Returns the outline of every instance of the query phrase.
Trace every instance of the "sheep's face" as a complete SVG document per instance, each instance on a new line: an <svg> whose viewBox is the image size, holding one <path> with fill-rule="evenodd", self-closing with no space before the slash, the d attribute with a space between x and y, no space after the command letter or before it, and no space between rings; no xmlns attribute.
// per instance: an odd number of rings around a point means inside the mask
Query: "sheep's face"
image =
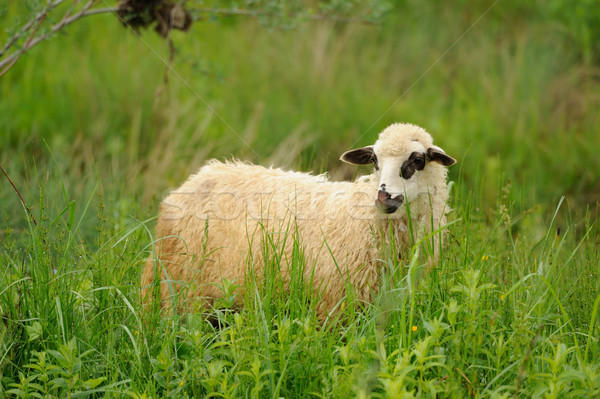
<svg viewBox="0 0 600 399"><path fill-rule="evenodd" d="M375 173L379 180L378 189L374 199L377 207L383 212L389 214L396 212L401 206L414 200L420 196L428 193L432 182L427 181L432 178L430 163L435 163L445 166L449 166L457 162L440 148L432 144L431 136L422 129L413 125L397 124L390 127L381 134L379 140L373 145L349 151L342 155L341 160L352 164L365 165L373 163L375 168Z"/></svg>

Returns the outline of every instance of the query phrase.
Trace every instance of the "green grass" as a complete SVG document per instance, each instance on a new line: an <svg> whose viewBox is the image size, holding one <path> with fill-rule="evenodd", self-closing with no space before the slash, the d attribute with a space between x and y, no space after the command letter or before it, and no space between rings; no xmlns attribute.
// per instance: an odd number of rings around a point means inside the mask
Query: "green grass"
<svg viewBox="0 0 600 399"><path fill-rule="evenodd" d="M475 393L481 397L525 396L544 397L591 397L600 393L600 373L597 313L599 293L597 274L599 238L588 225L589 234L579 239L572 230L557 236L554 221L539 230L537 213L514 215L501 204L492 223L472 205L473 198L456 195L454 222L440 263L433 273L424 276L417 261L404 264L391 260L383 278L383 288L373 304L360 309L350 299L342 306L344 322L319 323L314 312L314 302L296 275L292 278L291 295L280 296L278 273L268 273L265 283L247 284L246 309L231 312L233 287L224 282L224 300L210 313L215 324L198 315L170 316L144 311L138 302L139 269L149 250L150 237L144 223L133 220L117 231L115 221L100 213L95 243L87 243L79 229L80 218L71 215L68 198L35 214L38 226L31 224L23 233L5 233L0 260L3 264L1 302L4 324L2 328L2 382L6 395L18 396L17 391L61 396L94 392L116 396L145 394L152 397L255 396L398 397L402 395L464 397ZM267 270L304 267L299 244L291 266L280 260L277 243L263 247ZM519 234L512 233L517 222L523 226ZM108 204L100 204L96 209L106 209ZM51 202L43 195L39 201Z"/></svg>
<svg viewBox="0 0 600 399"><path fill-rule="evenodd" d="M441 4L401 1L383 27L313 23L292 31L269 30L243 18L226 23L198 22L189 33L174 36L178 52L168 84L162 83L164 66L156 55L167 57L167 46L151 32L141 34L148 47L109 16L91 17L29 53L0 81L0 162L32 211L30 216L4 174L0 178L0 397L228 397L493 397L600 397L600 305L598 199L600 177L599 88L595 49L587 41L596 25L579 21L555 0L550 7L503 0L446 53L492 2ZM234 281L224 284L225 298L212 313L212 322L195 314L169 316L141 308L138 298L140 270L152 249L154 217L164 192L179 185L209 157L235 157L260 163L332 173L334 179L351 178L357 171L337 163L340 154L351 147L372 143L381 129L395 120L422 124L459 163L450 169L452 224L438 267L429 275L418 262L389 261L382 277L383 290L371 304L361 307L349 297L343 306L344 322L319 322L314 314L315 300L294 272L290 295L280 295L278 273L271 273L263 284L247 283L244 310L231 311ZM300 244L291 265L281 264L277 242L263 248L268 270L305 268ZM15 17L18 3L9 3L9 17Z"/></svg>

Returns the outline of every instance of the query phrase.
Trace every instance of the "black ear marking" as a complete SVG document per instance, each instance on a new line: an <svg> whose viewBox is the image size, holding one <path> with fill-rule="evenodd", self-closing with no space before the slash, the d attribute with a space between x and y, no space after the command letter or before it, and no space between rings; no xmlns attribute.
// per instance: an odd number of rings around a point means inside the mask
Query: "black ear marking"
<svg viewBox="0 0 600 399"><path fill-rule="evenodd" d="M445 153L441 148L433 146L427 150L427 155L430 161L440 163L445 166L450 166L458 162L453 158Z"/></svg>
<svg viewBox="0 0 600 399"><path fill-rule="evenodd" d="M350 164L361 165L367 165L373 162L377 168L377 158L373 150L373 146L368 146L362 148L354 149L346 152L341 155L340 160Z"/></svg>

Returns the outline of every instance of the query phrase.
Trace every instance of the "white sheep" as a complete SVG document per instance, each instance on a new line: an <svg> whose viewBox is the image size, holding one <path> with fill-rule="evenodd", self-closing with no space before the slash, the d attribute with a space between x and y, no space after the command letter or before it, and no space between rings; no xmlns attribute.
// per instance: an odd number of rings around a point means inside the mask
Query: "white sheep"
<svg viewBox="0 0 600 399"><path fill-rule="evenodd" d="M282 247L281 274L284 283L290 280L289 269L295 240L302 248L306 265L304 269L305 281L311 280L321 295L317 311L319 318L324 319L346 295L349 285L358 301L369 301L378 288L382 259L381 252L382 238L393 236L396 248L403 250L415 243L410 231L434 232L446 223L447 167L457 162L434 144L431 137L423 128L410 124L393 124L383 131L374 145L349 151L340 156L343 162L360 165L374 164L374 173L351 182L330 182L326 176L286 171L238 162L210 161L163 201L157 225L156 258L147 262L142 278L142 291L145 301L150 301L149 289L153 282L160 282L163 305L186 285L184 306L211 306L215 299L223 296L222 284L225 279L242 287L250 269L259 280L263 274L264 261L262 248L266 236ZM443 234L435 234L432 240L434 251L431 258L437 258Z"/></svg>

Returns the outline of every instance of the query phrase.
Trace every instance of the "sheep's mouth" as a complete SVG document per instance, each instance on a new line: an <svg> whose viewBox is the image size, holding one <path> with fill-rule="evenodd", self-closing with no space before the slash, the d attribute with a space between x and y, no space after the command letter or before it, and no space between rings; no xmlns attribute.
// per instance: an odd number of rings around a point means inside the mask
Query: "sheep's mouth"
<svg viewBox="0 0 600 399"><path fill-rule="evenodd" d="M400 194L393 198L392 199L391 195L384 191L379 191L378 196L375 202L376 207L384 213L387 214L391 214L395 212L404 202L404 195Z"/></svg>

